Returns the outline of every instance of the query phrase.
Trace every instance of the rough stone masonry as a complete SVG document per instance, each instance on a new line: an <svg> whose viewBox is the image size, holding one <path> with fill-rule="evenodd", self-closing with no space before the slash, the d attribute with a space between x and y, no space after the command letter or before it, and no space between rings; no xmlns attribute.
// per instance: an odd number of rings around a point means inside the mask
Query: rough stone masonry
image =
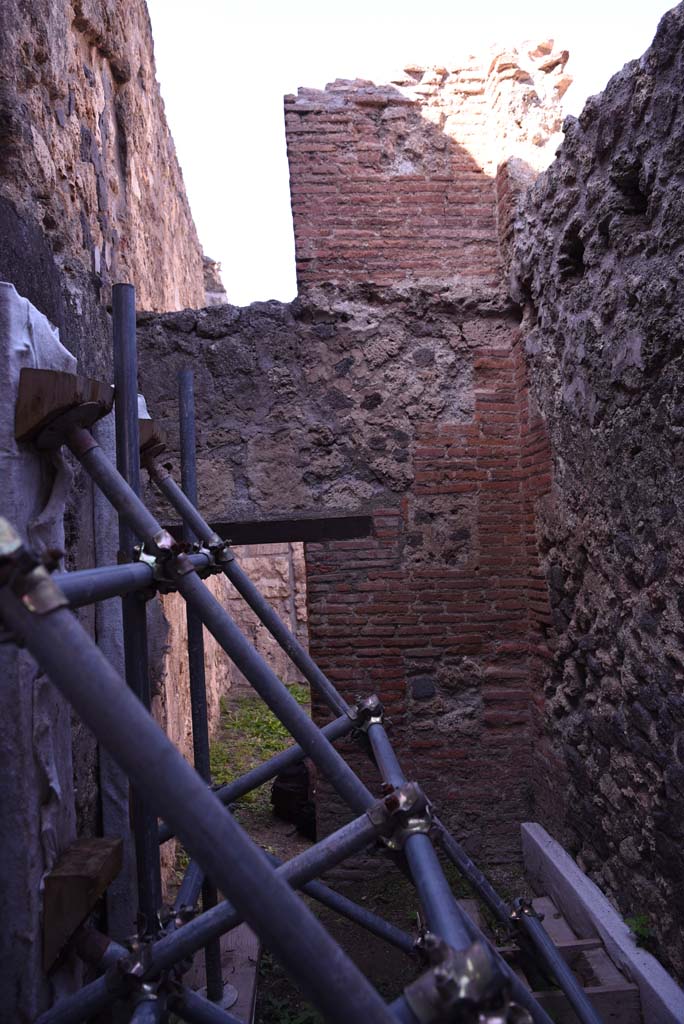
<svg viewBox="0 0 684 1024"><path fill-rule="evenodd" d="M683 340L684 198L682 160L684 153L684 4L664 16L651 48L612 79L604 93L589 101L579 119L569 118L557 160L534 186L517 223L516 274L524 311L525 350L533 388L550 432L555 481L538 523L557 641L552 671L546 683L537 776L538 813L625 914L645 917L664 962L684 976L684 681L682 571L684 392Z"/></svg>
<svg viewBox="0 0 684 1024"><path fill-rule="evenodd" d="M315 658L350 698L377 691L386 706L407 772L421 781L470 849L492 864L518 859L518 822L531 814L533 705L541 700L540 667L547 653L548 604L534 544L534 509L538 494L548 486L550 461L540 424L527 395L516 308L509 298L504 269L515 195L549 157L560 122L558 100L567 85L566 54L545 43L531 50L499 52L454 68L410 68L392 85L338 81L323 91L302 90L285 104L300 296L293 304L259 303L243 310L228 306L139 318L142 382L150 404L177 445L173 368L192 361L198 379L201 504L215 522L362 513L373 517L371 536L306 545L310 646ZM340 812L330 794L319 788L319 820L326 827Z"/></svg>

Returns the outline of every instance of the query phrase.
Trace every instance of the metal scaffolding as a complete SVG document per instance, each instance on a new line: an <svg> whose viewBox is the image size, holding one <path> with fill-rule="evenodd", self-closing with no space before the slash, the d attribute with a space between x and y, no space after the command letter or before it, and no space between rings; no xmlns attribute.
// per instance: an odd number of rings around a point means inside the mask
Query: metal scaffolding
<svg viewBox="0 0 684 1024"><path fill-rule="evenodd" d="M112 465L91 435L92 401L42 412L34 443L45 448L66 445L117 511L125 564L70 573L54 573L25 547L8 522L0 520L0 619L14 642L25 646L131 781L138 884L139 934L127 947L94 933L82 943L82 955L102 971L98 978L40 1015L36 1024L72 1024L87 1020L118 1001L137 1023L167 1020L170 1012L187 1021L241 1023L219 1006L222 990L219 938L242 921L249 924L327 1021L337 1024L433 1024L456 1022L552 1024L549 1017L494 946L458 904L445 877L435 847L440 846L508 933L517 937L522 954L563 989L581 1024L600 1024L600 1018L528 903L506 904L439 819L417 783L406 778L386 732L382 704L373 696L350 707L241 569L228 543L214 532L197 510L192 375L184 371L180 380L182 490L159 460L159 444L145 444L141 463L184 522L183 542L176 542L141 501L134 289L117 285L113 305L118 470ZM220 789L211 789L202 635L205 626L296 741L296 745ZM356 815L350 823L283 864L256 846L230 813L229 804L307 756ZM151 717L144 602L141 593L180 592L187 604L194 770ZM316 880L319 875L356 853L381 843L417 889L425 927L415 938ZM401 950L423 969L393 1003L387 1003L342 950L297 893L298 889ZM203 577L223 572L336 717L318 729L205 585ZM127 686L72 614L72 609L117 595L123 599ZM171 915L161 920L159 845L177 835L191 857ZM371 752L384 786L381 800L374 797L332 744L350 732ZM182 984L191 957L205 949L207 999ZM31 388L31 371L24 371L21 387Z"/></svg>

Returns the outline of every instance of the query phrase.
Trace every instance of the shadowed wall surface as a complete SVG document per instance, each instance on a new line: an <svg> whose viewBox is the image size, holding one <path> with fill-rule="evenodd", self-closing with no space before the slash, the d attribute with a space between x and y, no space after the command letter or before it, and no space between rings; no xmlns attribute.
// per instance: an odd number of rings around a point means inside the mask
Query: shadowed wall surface
<svg viewBox="0 0 684 1024"><path fill-rule="evenodd" d="M684 8L681 4L663 18L651 49L613 78L604 93L590 100L579 119L568 119L558 159L534 186L517 225L517 276L525 311L525 349L535 394L550 430L555 486L538 520L559 643L546 693L538 788L541 816L566 842L581 864L627 915L643 915L660 942L659 956L684 974L684 856L684 670L682 612L682 439L684 432L682 273L684 262L684 197L681 174L684 139L681 86L684 69Z"/></svg>

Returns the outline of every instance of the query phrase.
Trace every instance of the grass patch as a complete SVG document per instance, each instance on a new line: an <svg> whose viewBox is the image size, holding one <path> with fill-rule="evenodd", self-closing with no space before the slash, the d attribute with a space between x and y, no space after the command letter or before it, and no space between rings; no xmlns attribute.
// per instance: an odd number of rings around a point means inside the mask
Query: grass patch
<svg viewBox="0 0 684 1024"><path fill-rule="evenodd" d="M291 746L294 742L289 733L258 695L249 693L242 695L232 702L222 697L220 707L220 735L210 746L210 764L212 779L215 784L224 785L235 780L251 769ZM300 705L308 708L311 699L308 687L294 683L287 686L290 693ZM256 805L261 803L267 790L263 786L240 798L239 803Z"/></svg>

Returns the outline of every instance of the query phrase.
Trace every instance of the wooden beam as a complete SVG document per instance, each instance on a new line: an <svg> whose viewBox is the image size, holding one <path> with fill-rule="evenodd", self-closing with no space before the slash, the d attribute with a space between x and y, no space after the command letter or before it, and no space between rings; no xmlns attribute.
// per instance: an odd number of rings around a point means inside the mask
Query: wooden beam
<svg viewBox="0 0 684 1024"><path fill-rule="evenodd" d="M108 384L77 375L59 371L30 368L21 369L15 416L15 439L22 442L34 440L55 420L78 407L83 409L82 425L89 426L108 413L114 404L114 389Z"/></svg>
<svg viewBox="0 0 684 1024"><path fill-rule="evenodd" d="M258 544L268 544L300 541L313 543L329 541L352 539L371 536L373 531L373 521L370 515L332 515L330 516L294 516L260 520L229 522L210 522L211 526L219 536L229 540L235 545ZM176 539L180 540L182 535L181 525L176 523L165 526Z"/></svg>
<svg viewBox="0 0 684 1024"><path fill-rule="evenodd" d="M122 840L118 838L87 838L77 840L65 850L45 880L43 911L43 952L44 968L47 972L54 966L64 948L92 910L122 866Z"/></svg>

